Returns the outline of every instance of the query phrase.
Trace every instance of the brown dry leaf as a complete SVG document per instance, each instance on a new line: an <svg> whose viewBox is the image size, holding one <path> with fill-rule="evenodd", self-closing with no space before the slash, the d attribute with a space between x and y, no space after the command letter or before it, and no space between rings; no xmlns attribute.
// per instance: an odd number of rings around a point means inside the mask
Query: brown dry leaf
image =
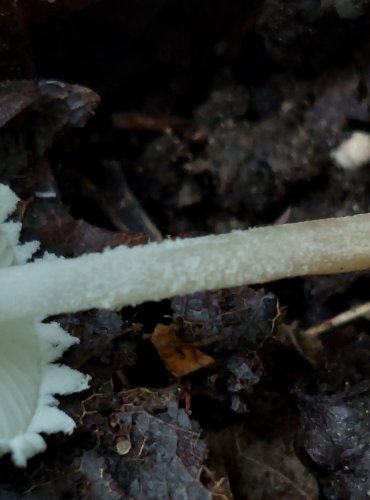
<svg viewBox="0 0 370 500"><path fill-rule="evenodd" d="M183 343L176 335L173 325L158 324L151 336L151 341L154 345L167 368L174 376L179 377L186 375L199 369L210 366L214 363L214 359L203 353L198 349L189 344Z"/></svg>
<svg viewBox="0 0 370 500"><path fill-rule="evenodd" d="M96 252L100 252L108 247L113 248L119 245L123 245L132 246L146 243L147 239L145 236L138 234L115 232L92 225L83 220L76 220L66 211L64 207L55 200L35 200L27 212L25 220L25 234L29 240L36 239L41 242L43 248L58 255L71 256L75 257L85 253Z"/></svg>
<svg viewBox="0 0 370 500"><path fill-rule="evenodd" d="M92 252L100 252L108 247L113 248L119 245L133 246L147 243L146 235L134 233L129 226L126 232L116 232L93 225L83 219L77 220L70 214L66 205L62 202L56 181L48 161L45 156L35 164L35 169L32 173L31 199L26 201L21 209L20 217L22 221L23 231L23 237L27 240L38 240L41 244L42 249L60 256L73 257Z"/></svg>

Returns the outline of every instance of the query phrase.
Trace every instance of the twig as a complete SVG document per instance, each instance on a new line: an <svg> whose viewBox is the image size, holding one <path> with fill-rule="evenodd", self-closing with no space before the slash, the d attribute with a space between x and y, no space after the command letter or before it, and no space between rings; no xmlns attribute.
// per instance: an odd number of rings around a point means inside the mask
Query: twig
<svg viewBox="0 0 370 500"><path fill-rule="evenodd" d="M326 320L318 325L312 327L302 332L302 335L307 336L318 336L330 330L338 327L348 323L358 318L363 317L370 316L370 302L366 302L366 303L356 306L330 319Z"/></svg>

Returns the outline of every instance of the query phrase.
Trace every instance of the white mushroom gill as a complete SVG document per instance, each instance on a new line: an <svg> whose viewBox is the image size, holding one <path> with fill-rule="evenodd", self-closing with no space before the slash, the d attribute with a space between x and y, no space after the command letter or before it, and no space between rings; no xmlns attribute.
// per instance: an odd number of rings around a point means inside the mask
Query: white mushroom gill
<svg viewBox="0 0 370 500"><path fill-rule="evenodd" d="M20 314L19 318L8 321L0 321L0 455L10 452L16 466L25 466L28 458L46 449L46 444L40 433L66 432L71 433L75 425L73 420L57 408L58 403L53 394L68 394L86 389L88 385L88 377L68 367L52 363L69 347L79 341L63 330L55 323L43 324L38 317L22 317L22 304L18 304ZM37 248L38 244L34 242L23 245L18 245L18 241L21 225L13 222L3 222L16 206L17 198L11 190L5 186L0 185L0 268L23 265Z"/></svg>

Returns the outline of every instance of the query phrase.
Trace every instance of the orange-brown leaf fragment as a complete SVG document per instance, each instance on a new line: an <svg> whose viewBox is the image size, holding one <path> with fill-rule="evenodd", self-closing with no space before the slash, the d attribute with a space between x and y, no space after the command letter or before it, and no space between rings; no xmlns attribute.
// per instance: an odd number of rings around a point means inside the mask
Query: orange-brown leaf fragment
<svg viewBox="0 0 370 500"><path fill-rule="evenodd" d="M198 349L189 344L184 343L177 337L172 325L158 324L151 336L151 340L158 352L166 367L174 376L179 377L186 375L199 369L212 365L215 362L213 358L203 353Z"/></svg>

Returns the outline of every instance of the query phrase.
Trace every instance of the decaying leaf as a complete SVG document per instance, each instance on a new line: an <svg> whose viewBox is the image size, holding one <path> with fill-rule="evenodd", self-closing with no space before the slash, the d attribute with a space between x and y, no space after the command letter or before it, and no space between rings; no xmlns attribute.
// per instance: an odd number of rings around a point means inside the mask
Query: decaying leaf
<svg viewBox="0 0 370 500"><path fill-rule="evenodd" d="M226 290L221 290L210 292L201 292L180 297L176 297L172 302L172 307L175 313L175 319L180 320L183 326L180 331L181 339L187 342L198 342L202 344L209 344L214 352L223 353L248 349L256 350L273 332L274 320L277 314L277 299L273 294L262 290L256 291L247 285Z"/></svg>
<svg viewBox="0 0 370 500"><path fill-rule="evenodd" d="M174 376L179 377L189 374L199 369L211 366L214 362L213 358L203 353L198 349L191 345L183 342L177 337L173 325L167 326L159 323L151 336L151 340L165 364L167 368Z"/></svg>
<svg viewBox="0 0 370 500"><path fill-rule="evenodd" d="M243 474L243 484L242 488L249 498L258 499L270 498L286 500L318 500L318 490L316 482L313 476L305 468L300 462L295 453L292 436L288 440L283 436L275 436L272 440L265 441L257 435L252 437L256 440L247 446L245 450L239 450L239 458Z"/></svg>
<svg viewBox="0 0 370 500"><path fill-rule="evenodd" d="M16 81L5 81L0 84L0 127L4 126L9 121L20 113L30 105L36 101L39 96L39 92L37 84L35 80L18 80Z"/></svg>
<svg viewBox="0 0 370 500"><path fill-rule="evenodd" d="M176 498L186 500L224 500L232 498L227 481L210 473L207 468L206 462L208 451L199 434L200 428L197 423L189 419L185 409L179 406L181 389L177 385L161 390L135 389L117 394L117 409L110 415L108 437L116 449L117 441L124 439L130 441L130 450L125 455L121 455L114 450L105 463L109 464L113 479L123 486L125 498L144 498L163 499Z"/></svg>
<svg viewBox="0 0 370 500"><path fill-rule="evenodd" d="M239 413L243 413L247 411L246 399L260 379L264 371L258 353L266 341L273 334L275 320L278 313L278 305L276 297L272 293L261 290L257 291L247 286L243 286L227 290L220 290L212 292L202 292L175 298L172 302L177 336L184 342L205 349L216 361L215 369L191 382L197 393L204 393L209 397L221 401L229 401L231 409Z"/></svg>
<svg viewBox="0 0 370 500"><path fill-rule="evenodd" d="M28 239L33 239L34 234L39 235L39 240L45 249L58 255L69 256L76 256L91 252L99 252L108 247L112 248L119 245L125 245L132 246L145 243L147 239L143 235L130 233L115 232L95 226L83 220L76 220L68 213L65 206L60 203L60 199L52 200L36 200L28 207L24 220L25 234Z"/></svg>
<svg viewBox="0 0 370 500"><path fill-rule="evenodd" d="M112 227L119 231L126 233L141 233L149 237L150 241L160 241L162 237L160 232L146 212L130 188L123 171L121 163L116 161L101 161L97 166L99 173L98 181L94 182L84 174L78 172L78 165L70 165L59 172L58 179L63 190L68 191L69 197L77 201L78 206L85 204L91 209L81 213L81 217L89 221L91 217L90 211L94 208L105 216Z"/></svg>
<svg viewBox="0 0 370 500"><path fill-rule="evenodd" d="M255 415L249 414L246 418L244 423L229 427L222 432L211 432L206 440L219 464L220 470L226 470L230 481L234 488L235 498L244 498L251 500L317 500L319 496L317 484L314 477L302 464L295 454L294 442L297 424L297 419L278 395L273 393L264 393L255 410Z"/></svg>
<svg viewBox="0 0 370 500"><path fill-rule="evenodd" d="M56 80L16 80L0 83L0 100L1 104L0 117L0 160L1 164L0 171L3 180L14 178L18 174L34 163L35 159L40 158L51 145L55 135L67 125L79 127L83 126L94 111L99 99L96 93L85 87L67 84ZM18 120L14 120L16 116Z"/></svg>

